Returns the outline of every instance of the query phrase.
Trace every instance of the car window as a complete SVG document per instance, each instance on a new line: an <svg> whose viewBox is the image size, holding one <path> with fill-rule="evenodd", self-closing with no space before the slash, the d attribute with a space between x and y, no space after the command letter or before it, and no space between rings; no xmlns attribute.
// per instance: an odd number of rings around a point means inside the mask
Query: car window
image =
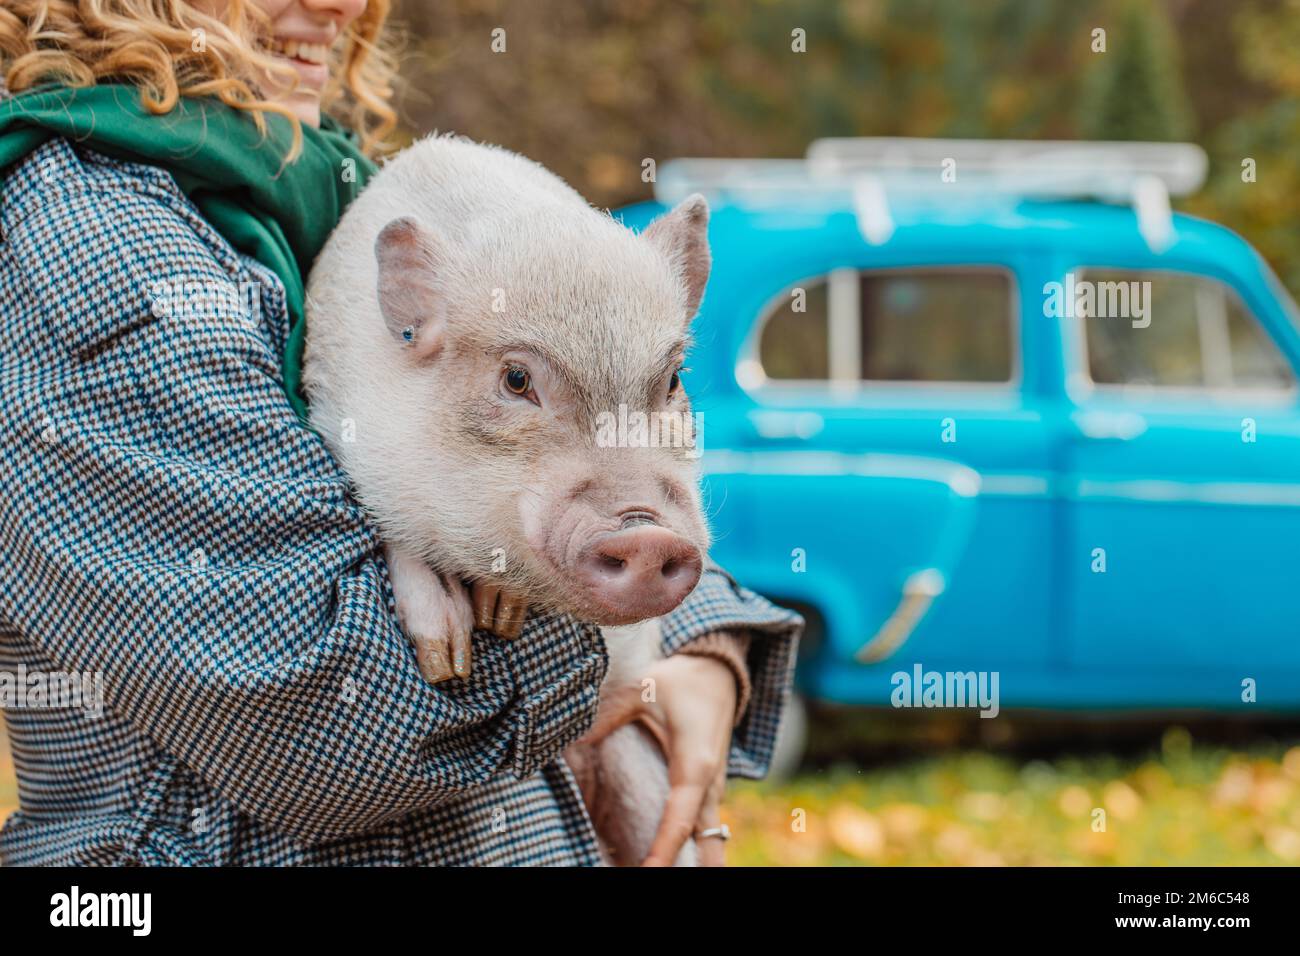
<svg viewBox="0 0 1300 956"><path fill-rule="evenodd" d="M1218 279L1186 273L1109 269L1085 269L1076 273L1078 282L1066 282L1067 293L1072 287L1076 316L1083 326L1091 381L1103 385L1231 389L1285 389L1294 382L1289 366L1235 291Z"/></svg>
<svg viewBox="0 0 1300 956"><path fill-rule="evenodd" d="M840 271L801 283L778 300L762 328L758 357L768 379L783 379L888 382L1008 382L1013 376L1014 287L1010 274L1000 268L964 268Z"/></svg>
<svg viewBox="0 0 1300 956"><path fill-rule="evenodd" d="M818 277L799 284L782 297L763 328L760 352L764 371L769 378L791 380L826 380L830 374L828 338L829 327L828 286L826 277Z"/></svg>
<svg viewBox="0 0 1300 956"><path fill-rule="evenodd" d="M862 378L867 380L945 382L1005 382L1011 378L1011 280L1005 272L965 270L957 272L862 274L860 288Z"/></svg>

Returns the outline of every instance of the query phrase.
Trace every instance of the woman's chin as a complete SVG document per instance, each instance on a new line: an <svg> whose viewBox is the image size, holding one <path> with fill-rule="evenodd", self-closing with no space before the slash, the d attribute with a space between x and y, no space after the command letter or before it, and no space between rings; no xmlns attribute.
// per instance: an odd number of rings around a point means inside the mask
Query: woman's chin
<svg viewBox="0 0 1300 956"><path fill-rule="evenodd" d="M302 124L313 127L319 127L321 118L320 101L318 96L312 94L294 93L277 102L288 109Z"/></svg>

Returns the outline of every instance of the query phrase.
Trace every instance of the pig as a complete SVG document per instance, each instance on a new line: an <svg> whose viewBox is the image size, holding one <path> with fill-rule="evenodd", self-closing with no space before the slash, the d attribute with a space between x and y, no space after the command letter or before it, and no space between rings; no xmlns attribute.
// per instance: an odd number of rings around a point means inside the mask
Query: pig
<svg viewBox="0 0 1300 956"><path fill-rule="evenodd" d="M708 205L701 195L690 196L638 235L589 204L555 174L516 153L447 134L421 139L389 161L348 209L318 257L308 281L304 380L312 422L348 475L384 542L398 615L426 678L436 680L467 672L474 619L467 586L492 586L523 608L567 614L601 627L611 662L606 683L636 681L659 652L659 618L679 605L697 585L710 538L700 499L697 451L686 441L617 448L601 438L601 421L626 410L692 416L680 379L690 328L709 276ZM664 756L644 729L630 724L595 746L579 743L568 751L608 862L639 863L648 853L669 790ZM695 863L695 848L689 841L676 863Z"/></svg>

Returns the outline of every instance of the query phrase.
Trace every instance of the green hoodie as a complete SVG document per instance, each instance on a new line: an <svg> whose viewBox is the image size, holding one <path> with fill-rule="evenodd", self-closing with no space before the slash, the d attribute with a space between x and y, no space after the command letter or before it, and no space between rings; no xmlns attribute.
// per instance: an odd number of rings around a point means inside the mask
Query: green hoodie
<svg viewBox="0 0 1300 956"><path fill-rule="evenodd" d="M205 218L235 249L252 257L273 271L283 281L292 324L282 367L289 402L305 424L308 410L301 388L301 366L305 329L305 276L343 211L374 173L376 166L357 149L355 135L324 117L320 130L303 126L303 151L292 163L283 163L292 142L291 124L278 114L267 114L267 134L260 134L249 115L211 98L183 98L169 114L155 115L146 111L134 86L104 84L92 87L44 87L0 100L0 171L18 162L52 137L61 136L113 157L148 164L167 170Z"/></svg>

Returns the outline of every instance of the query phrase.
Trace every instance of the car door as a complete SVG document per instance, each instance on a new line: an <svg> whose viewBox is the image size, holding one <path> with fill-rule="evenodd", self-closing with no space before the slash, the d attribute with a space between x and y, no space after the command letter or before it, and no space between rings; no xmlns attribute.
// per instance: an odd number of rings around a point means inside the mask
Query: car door
<svg viewBox="0 0 1300 956"><path fill-rule="evenodd" d="M1062 283L1092 293L1094 304L1072 318L1076 348L1071 390L1074 401L1069 462L1067 565L1070 589L1068 664L1110 680L1097 682L1099 702L1183 705L1229 705L1240 701L1244 679L1267 680L1300 661L1300 415L1292 366L1265 323L1285 321L1275 301L1233 284L1230 277L1205 274L1170 263L1157 271L1078 266ZM1126 295L1131 303L1126 315L1115 308Z"/></svg>
<svg viewBox="0 0 1300 956"><path fill-rule="evenodd" d="M864 686L885 703L888 675L913 664L992 669L1045 663L1053 549L1049 479L1051 448L1033 397L1026 394L1025 346L1044 330L1024 327L1019 276L1024 263L1015 257L935 265L932 244L923 255L899 245L887 262L876 249L865 249L861 263L805 273L768 298L739 351L734 374L742 387L730 405L727 455L704 455L721 562L743 567L780 596L827 589L845 598L834 603L854 610L830 625L831 661L821 660L824 696L862 700ZM762 263L749 260L748 282L763 281ZM710 294L726 293L728 277L723 274ZM791 558L799 548L806 553L805 569Z"/></svg>

